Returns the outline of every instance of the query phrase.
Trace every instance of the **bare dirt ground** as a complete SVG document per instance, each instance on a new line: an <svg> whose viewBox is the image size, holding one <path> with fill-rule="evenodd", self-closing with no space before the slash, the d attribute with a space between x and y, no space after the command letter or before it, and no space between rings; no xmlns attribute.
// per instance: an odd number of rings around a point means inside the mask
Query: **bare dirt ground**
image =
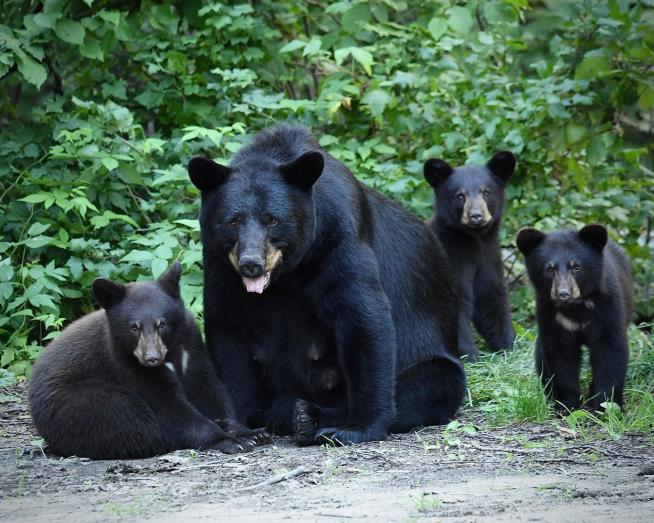
<svg viewBox="0 0 654 523"><path fill-rule="evenodd" d="M24 401L24 389L16 387L6 391L0 409L0 521L92 522L117 520L166 522L239 520L244 522L286 520L309 521L539 521L576 522L590 521L653 522L654 518L654 450L650 439L630 434L619 439L590 442L571 438L554 421L546 425L522 424L500 429L480 428L474 435L433 426L415 433L389 436L386 441L343 448L296 448L290 438L276 439L273 444L245 454L227 456L216 452L180 451L151 459L126 461L93 461L75 458L63 459L40 451ZM461 420L475 425L476 414L467 412Z"/></svg>

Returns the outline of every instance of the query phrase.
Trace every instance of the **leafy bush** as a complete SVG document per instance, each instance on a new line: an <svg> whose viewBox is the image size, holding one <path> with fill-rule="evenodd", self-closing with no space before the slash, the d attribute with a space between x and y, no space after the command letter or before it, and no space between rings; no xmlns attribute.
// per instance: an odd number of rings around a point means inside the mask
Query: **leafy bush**
<svg viewBox="0 0 654 523"><path fill-rule="evenodd" d="M129 281L159 275L173 258L184 264L184 296L196 314L201 312L201 277L197 193L187 181L185 163L192 154L206 154L225 162L254 133L277 120L294 119L311 126L325 148L348 165L362 181L385 192L421 217L429 215L433 196L420 174L423 160L440 155L455 164L484 161L499 148L509 148L519 156L518 173L510 186L503 240L517 321L531 321L532 299L512 243L517 229L528 224L547 228L598 221L609 225L612 235L631 255L638 284L638 314L642 319L654 316L651 225L654 156L651 150L654 97L654 12L651 1L561 1L493 0L485 2L315 1L308 3L267 0L239 4L193 0L187 2L47 0L39 3L7 0L0 29L0 231L0 365L19 375L28 375L31 361L45 343L68 321L92 309L89 284L98 275Z"/></svg>

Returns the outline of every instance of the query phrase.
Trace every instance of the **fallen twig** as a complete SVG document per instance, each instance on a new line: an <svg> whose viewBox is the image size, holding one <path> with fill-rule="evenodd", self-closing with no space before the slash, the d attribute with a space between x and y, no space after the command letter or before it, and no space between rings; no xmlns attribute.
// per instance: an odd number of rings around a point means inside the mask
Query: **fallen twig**
<svg viewBox="0 0 654 523"><path fill-rule="evenodd" d="M265 487L302 475L309 472L308 468L304 466L298 466L290 471L278 474L271 477L263 481L250 486L237 489L237 491L247 491Z"/></svg>

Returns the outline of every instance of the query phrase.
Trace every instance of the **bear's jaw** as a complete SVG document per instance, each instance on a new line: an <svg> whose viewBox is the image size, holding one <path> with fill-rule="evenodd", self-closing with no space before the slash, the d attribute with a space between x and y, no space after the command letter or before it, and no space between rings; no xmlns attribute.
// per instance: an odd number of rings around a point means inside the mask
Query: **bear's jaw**
<svg viewBox="0 0 654 523"><path fill-rule="evenodd" d="M242 277L242 280L247 292L250 293L255 293L262 294L269 284L270 280L271 272L266 272L261 276L254 278Z"/></svg>

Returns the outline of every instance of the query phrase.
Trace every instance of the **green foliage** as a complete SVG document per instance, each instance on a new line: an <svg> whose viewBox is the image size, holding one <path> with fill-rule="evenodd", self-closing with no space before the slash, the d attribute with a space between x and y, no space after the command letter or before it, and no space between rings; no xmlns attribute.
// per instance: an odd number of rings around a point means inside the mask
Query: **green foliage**
<svg viewBox="0 0 654 523"><path fill-rule="evenodd" d="M348 165L362 181L387 193L422 218L429 214L433 195L420 175L423 160L440 155L455 164L485 161L496 149L509 148L519 156L519 169L510 189L504 238L516 320L530 324L532 301L512 239L519 228L529 224L548 228L596 221L605 223L632 258L638 284L638 312L643 319L654 316L654 276L651 271L652 161L654 14L650 1L534 2L507 0L414 3L405 0L312 2L262 0L256 3L86 0L6 1L0 30L0 323L0 365L19 376L28 374L31 361L68 321L91 309L90 282L99 275L129 281L156 276L175 258L183 261L183 294L195 313L201 313L201 275L197 215L197 192L187 181L185 165L190 155L205 154L224 162L254 133L273 122L292 118L311 126L325 148Z"/></svg>

